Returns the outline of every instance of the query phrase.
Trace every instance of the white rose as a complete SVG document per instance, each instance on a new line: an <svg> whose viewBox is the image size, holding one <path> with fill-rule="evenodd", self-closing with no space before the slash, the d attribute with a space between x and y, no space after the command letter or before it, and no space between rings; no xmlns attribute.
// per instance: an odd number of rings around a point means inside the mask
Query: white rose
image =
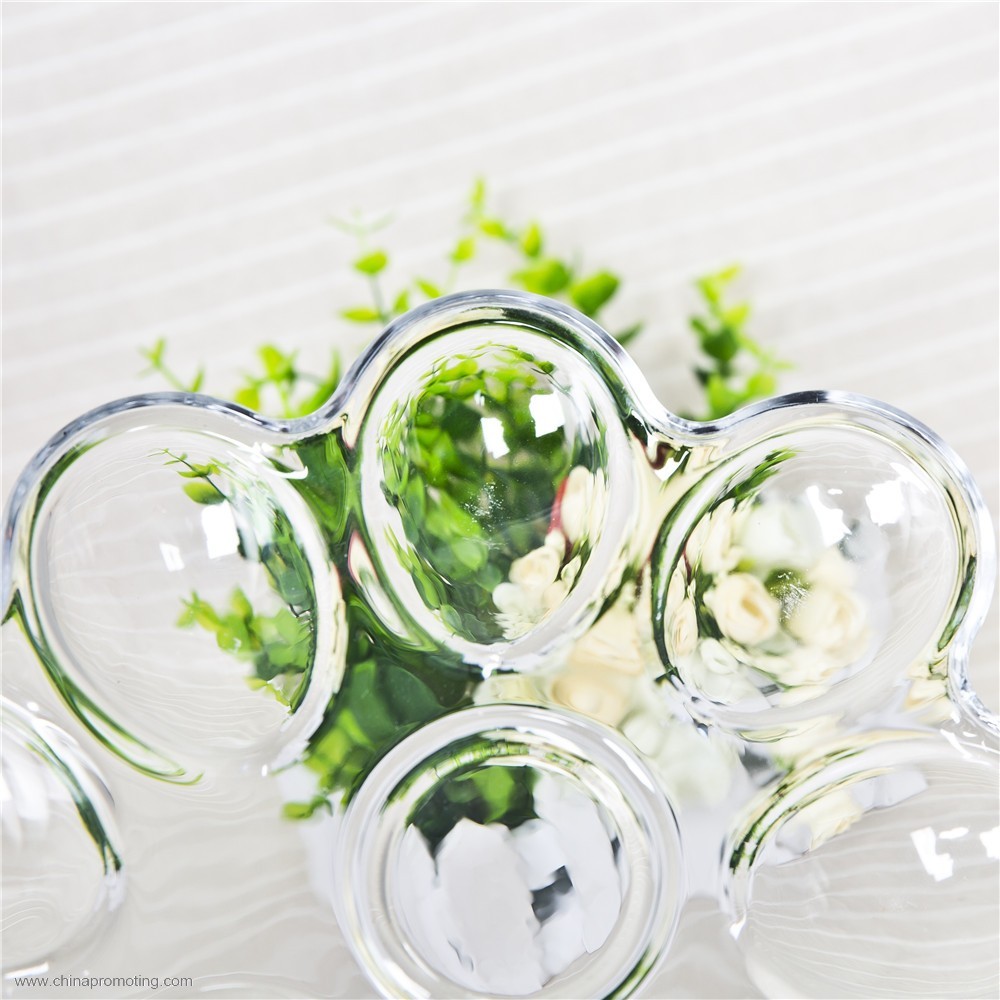
<svg viewBox="0 0 1000 1000"><path fill-rule="evenodd" d="M628 691L621 675L598 666L575 666L566 670L554 679L551 686L551 697L556 703L612 726L617 726L624 717L629 705Z"/></svg>
<svg viewBox="0 0 1000 1000"><path fill-rule="evenodd" d="M693 553L703 571L713 575L726 573L735 568L740 559L740 549L734 545L735 504L731 499L723 502L713 511L708 520L708 528L701 545L700 550Z"/></svg>
<svg viewBox="0 0 1000 1000"><path fill-rule="evenodd" d="M571 649L567 661L567 668L610 672L635 677L644 672L635 616L625 604L618 603L604 614L580 639Z"/></svg>
<svg viewBox="0 0 1000 1000"><path fill-rule="evenodd" d="M561 495L559 520L563 532L570 543L574 544L588 536L595 537L603 521L606 503L606 489L602 473L593 474L583 466L576 466L570 472L565 481Z"/></svg>
<svg viewBox="0 0 1000 1000"><path fill-rule="evenodd" d="M815 564L824 547L819 524L814 514L802 505L773 500L756 504L747 511L739 533L738 541L743 557L757 568L790 568L806 570Z"/></svg>
<svg viewBox="0 0 1000 1000"><path fill-rule="evenodd" d="M808 581L813 584L824 584L834 588L849 590L853 588L856 582L857 574L854 564L847 560L835 546L825 550L806 574Z"/></svg>
<svg viewBox="0 0 1000 1000"><path fill-rule="evenodd" d="M509 582L505 582L498 585L494 590L492 595L494 603L500 612L510 615L517 615L530 616L535 614L538 609L535 594L515 584Z"/></svg>
<svg viewBox="0 0 1000 1000"><path fill-rule="evenodd" d="M736 642L748 647L758 645L775 635L779 624L780 606L756 577L746 573L734 573L718 579L713 588L706 593L704 599L706 605L712 612L720 629L724 635Z"/></svg>
<svg viewBox="0 0 1000 1000"><path fill-rule="evenodd" d="M560 555L560 559L565 556L567 548L567 540L561 531L554 529L548 532L545 538L545 546L554 549Z"/></svg>
<svg viewBox="0 0 1000 1000"><path fill-rule="evenodd" d="M676 566L671 576L667 591L665 612L668 615L679 606L685 597L688 581L683 557Z"/></svg>
<svg viewBox="0 0 1000 1000"><path fill-rule="evenodd" d="M544 545L513 561L509 571L509 579L511 583L525 589L542 590L557 579L561 564L561 557L554 547Z"/></svg>
<svg viewBox="0 0 1000 1000"><path fill-rule="evenodd" d="M867 642L866 610L864 605L855 594L848 590L832 587L825 584L818 584L811 587L796 608L788 623L788 631L805 645L818 648L838 658L842 666L861 655Z"/></svg>
<svg viewBox="0 0 1000 1000"><path fill-rule="evenodd" d="M687 656L694 651L699 636L696 612L692 599L686 599L678 607L671 618L668 641L668 648L672 657L679 659Z"/></svg>
<svg viewBox="0 0 1000 1000"><path fill-rule="evenodd" d="M593 476L584 466L576 466L569 473L564 484L560 504L560 521L563 533L572 544L582 538L586 531L593 488Z"/></svg>
<svg viewBox="0 0 1000 1000"><path fill-rule="evenodd" d="M744 674L742 665L715 638L701 641L694 653L680 661L678 665L681 677L687 685L710 700L720 704L733 704L758 694L758 690Z"/></svg>

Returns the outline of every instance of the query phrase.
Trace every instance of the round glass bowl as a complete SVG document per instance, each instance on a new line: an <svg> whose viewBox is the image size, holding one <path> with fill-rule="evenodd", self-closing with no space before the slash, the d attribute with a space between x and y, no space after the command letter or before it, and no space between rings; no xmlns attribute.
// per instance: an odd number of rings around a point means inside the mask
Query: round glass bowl
<svg viewBox="0 0 1000 1000"><path fill-rule="evenodd" d="M673 812L649 772L624 741L604 727L566 712L501 705L464 710L426 726L392 751L364 783L346 812L338 846L338 913L353 951L384 996L479 997L628 996L649 973L671 938L684 892L682 854Z"/></svg>
<svg viewBox="0 0 1000 1000"><path fill-rule="evenodd" d="M123 898L124 874L110 794L98 773L64 732L4 699L2 705L2 772L0 779L2 802L3 873L2 889L3 970L6 976L43 969L49 960L76 952L97 934Z"/></svg>
<svg viewBox="0 0 1000 1000"><path fill-rule="evenodd" d="M726 882L734 932L745 955L751 975L767 996L960 998L998 995L997 941L1000 934L1000 819L998 815L996 755L929 736L907 739L895 733L881 739L873 735L791 777L771 795L731 844Z"/></svg>
<svg viewBox="0 0 1000 1000"><path fill-rule="evenodd" d="M610 578L634 523L635 469L616 401L586 356L572 346L523 325L472 323L421 342L393 366L377 388L366 413L360 441L363 523L381 579L422 632L470 662L492 664L501 649L505 669L517 669L519 660L534 662L590 614L616 580Z"/></svg>
<svg viewBox="0 0 1000 1000"><path fill-rule="evenodd" d="M44 485L31 526L26 586L20 597L29 636L60 692L77 715L104 742L141 768L161 777L189 780L206 768L228 764L255 768L294 759L319 721L343 669L343 616L338 583L311 517L280 467L261 451L203 429L194 410L162 426L145 410L114 414L98 424L87 442L72 449Z"/></svg>
<svg viewBox="0 0 1000 1000"><path fill-rule="evenodd" d="M922 677L943 655L967 607L975 564L975 541L968 533L967 513L930 450L889 421L814 404L795 408L779 428L742 447L711 470L671 514L654 552L654 620L657 644L671 683L685 696L697 717L749 738L773 739L787 725L827 712L860 712L884 706L902 681Z"/></svg>

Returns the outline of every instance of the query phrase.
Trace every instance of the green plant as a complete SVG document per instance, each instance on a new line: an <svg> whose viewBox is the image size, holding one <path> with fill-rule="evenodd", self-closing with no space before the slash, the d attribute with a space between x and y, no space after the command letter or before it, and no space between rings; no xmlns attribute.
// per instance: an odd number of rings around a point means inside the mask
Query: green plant
<svg viewBox="0 0 1000 1000"><path fill-rule="evenodd" d="M478 179L472 187L455 241L443 260L444 277L433 279L419 274L387 288L387 275L392 258L388 248L374 239L389 223L389 217L333 219L332 224L355 240L357 249L352 268L368 288L369 300L340 309L341 318L376 331L420 301L433 299L457 289L465 266L479 255L484 244L496 244L509 252L512 264L504 279L509 286L564 301L598 322L623 285L620 276L609 269L585 269L577 258L556 253L539 221L519 223L504 219L489 208L485 183ZM705 408L701 414L687 414L694 419L717 419L752 401L775 393L778 373L790 367L748 334L751 309L747 301L729 302L728 297L741 269L735 265L697 279L695 285L703 307L687 321L703 356L693 371L704 396ZM246 373L230 397L241 405L285 418L300 417L319 408L337 389L343 370L340 354L334 351L325 371L309 372L298 364L298 352L267 343L257 349L257 370ZM190 380L180 377L166 361L167 341L161 339L141 353L149 365L143 374L156 374L177 391L198 392L205 386L206 370L201 366ZM613 334L625 346L649 330L650 324L639 320Z"/></svg>
<svg viewBox="0 0 1000 1000"><path fill-rule="evenodd" d="M556 434L538 438L528 403L552 373L550 365L510 346L481 356L457 356L428 373L417 395L397 402L384 423L383 493L399 514L404 536L394 544L423 601L447 627L476 642L501 638L497 596L517 560L547 544L558 524L552 515L571 475L601 466L601 456ZM362 579L342 575L347 666L343 681L305 755L305 763L317 776L318 791L310 802L289 804L286 814L302 819L338 796L348 800L375 763L394 745L425 723L471 703L478 679L457 656L412 640L387 626L373 610ZM376 238L388 220L338 220L335 224L357 242L352 268L368 288L369 302L343 308L342 318L376 331L418 302L455 290L464 269L488 243L511 255L507 283L530 292L563 300L597 321L622 287L619 275L555 253L540 223L513 224L489 209L482 181L473 186L457 237L444 261L445 276L435 282L422 274L388 287L390 252ZM280 513L245 520L268 528L265 535L240 549L245 558L262 562L279 608L262 615L239 588L218 608L194 593L182 598L179 626L204 628L221 648L251 665L247 680L294 708L312 664L315 599L308 567ZM774 389L783 365L748 335L749 305L727 300L737 267L697 280L704 311L688 320L704 358L694 371L705 397L704 419L715 419ZM335 429L292 444L305 475L288 479L312 510L335 564L346 565L351 540L366 532L357 515L354 458ZM296 352L268 344L257 350L257 369L246 374L231 398L242 405L290 419L316 410L334 393L341 379L341 358L334 352L324 373L303 371ZM456 777L416 819L430 841L438 843L457 814L517 824L532 815L530 780L495 769L483 777ZM241 524L238 493L227 487L227 470L218 463L195 464L169 453L190 499L202 505L229 503ZM149 368L178 391L199 392L205 381L204 368L186 381L167 365L164 340L143 353ZM483 448L482 420L503 418L506 447L504 461L493 461ZM555 530L560 573L587 558L588 538L564 538ZM615 335L623 345L649 330L638 321Z"/></svg>

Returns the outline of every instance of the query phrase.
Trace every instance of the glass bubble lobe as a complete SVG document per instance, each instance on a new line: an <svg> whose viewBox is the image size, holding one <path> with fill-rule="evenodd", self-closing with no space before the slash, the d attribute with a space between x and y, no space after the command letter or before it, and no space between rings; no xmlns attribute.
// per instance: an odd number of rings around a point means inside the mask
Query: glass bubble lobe
<svg viewBox="0 0 1000 1000"><path fill-rule="evenodd" d="M69 704L98 738L153 775L189 781L209 766L272 766L297 755L318 722L343 669L343 625L337 578L298 496L258 453L225 439L185 428L144 426L108 435L70 455L42 498L32 525L29 578L20 606L31 642Z"/></svg>
<svg viewBox="0 0 1000 1000"><path fill-rule="evenodd" d="M363 516L386 581L427 632L473 661L489 660L501 645L507 661L552 642L591 610L595 591L612 585L602 581L623 544L630 518L632 469L617 406L604 384L580 354L526 329L493 325L458 330L420 346L395 366L367 413L361 443Z"/></svg>
<svg viewBox="0 0 1000 1000"><path fill-rule="evenodd" d="M2 898L3 966L5 977L42 967L53 958L77 951L96 935L123 899L125 884L124 866L110 793L96 769L62 730L4 698L2 705L2 765L0 791L2 798L3 880Z"/></svg>

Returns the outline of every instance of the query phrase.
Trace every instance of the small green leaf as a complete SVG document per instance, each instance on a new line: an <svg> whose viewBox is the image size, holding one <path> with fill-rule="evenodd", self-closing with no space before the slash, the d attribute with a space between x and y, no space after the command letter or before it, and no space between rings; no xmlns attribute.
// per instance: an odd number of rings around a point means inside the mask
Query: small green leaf
<svg viewBox="0 0 1000 1000"><path fill-rule="evenodd" d="M538 224L533 221L521 237L521 248L525 255L531 258L535 258L539 256L541 252L543 244L543 239L541 230Z"/></svg>
<svg viewBox="0 0 1000 1000"><path fill-rule="evenodd" d="M737 408L739 404L739 397L729 389L723 377L717 374L713 374L708 378L705 388L706 395L713 418L727 415Z"/></svg>
<svg viewBox="0 0 1000 1000"><path fill-rule="evenodd" d="M769 396L775 392L777 385L777 381L774 375L768 372L763 371L759 371L750 376L747 382L746 390L748 399L753 398L761 398Z"/></svg>
<svg viewBox="0 0 1000 1000"><path fill-rule="evenodd" d="M160 338L155 343L152 348L146 349L142 349L140 352L150 363L154 369L162 365L166 342L164 338Z"/></svg>
<svg viewBox="0 0 1000 1000"><path fill-rule="evenodd" d="M436 285L422 278L418 278L414 281L421 292L430 299L438 298L443 294L442 290Z"/></svg>
<svg viewBox="0 0 1000 1000"><path fill-rule="evenodd" d="M725 322L732 327L738 328L745 324L749 317L750 309L749 303L744 302L728 308L724 309L722 315Z"/></svg>
<svg viewBox="0 0 1000 1000"><path fill-rule="evenodd" d="M474 237L468 236L459 240L449 258L456 264L465 262L473 258L475 253L475 241Z"/></svg>
<svg viewBox="0 0 1000 1000"><path fill-rule="evenodd" d="M702 348L706 354L720 362L727 363L733 360L739 351L740 343L735 333L731 328L724 326L718 330L710 333L702 338Z"/></svg>
<svg viewBox="0 0 1000 1000"><path fill-rule="evenodd" d="M261 405L260 392L256 385L248 384L238 390L235 394L234 401L247 408L253 410L259 410Z"/></svg>
<svg viewBox="0 0 1000 1000"><path fill-rule="evenodd" d="M190 392L195 393L199 392L204 384L205 372L203 368L198 370L198 371L190 386Z"/></svg>
<svg viewBox="0 0 1000 1000"><path fill-rule="evenodd" d="M484 179L480 177L475 180L469 197L470 207L476 212L480 212L485 203L486 193L486 187Z"/></svg>
<svg viewBox="0 0 1000 1000"><path fill-rule="evenodd" d="M356 271L371 276L378 274L388 265L388 259L387 254L380 250L376 250L362 256L355 260L353 265Z"/></svg>
<svg viewBox="0 0 1000 1000"><path fill-rule="evenodd" d="M226 500L223 494L208 481L201 479L197 479L184 483L182 489L194 502L204 505L216 505Z"/></svg>
<svg viewBox="0 0 1000 1000"><path fill-rule="evenodd" d="M570 297L578 309L588 316L594 316L615 294L619 286L619 279L609 272L603 271L594 274L574 284L570 292Z"/></svg>
<svg viewBox="0 0 1000 1000"><path fill-rule="evenodd" d="M395 315L401 315L409 310L409 295L408 291L404 289L396 298L393 303L391 312Z"/></svg>
<svg viewBox="0 0 1000 1000"><path fill-rule="evenodd" d="M533 267L514 273L511 278L520 284L526 290L533 293L543 295L554 295L565 289L570 283L572 276L571 271L562 261L552 259L542 261Z"/></svg>
<svg viewBox="0 0 1000 1000"><path fill-rule="evenodd" d="M266 375L270 381L280 381L294 378L294 355L285 353L273 345L264 345L257 350Z"/></svg>
<svg viewBox="0 0 1000 1000"><path fill-rule="evenodd" d="M484 219L479 222L479 228L481 233L489 237L504 240L510 240L513 236L501 220L495 219Z"/></svg>
<svg viewBox="0 0 1000 1000"><path fill-rule="evenodd" d="M322 796L316 796L310 802L304 803L291 802L283 804L283 813L286 818L296 820L307 819L323 808L332 813L332 807L329 800Z"/></svg>
<svg viewBox="0 0 1000 1000"><path fill-rule="evenodd" d="M345 318L353 322L364 323L381 321L381 317L377 310L370 307L356 307L341 311L341 315Z"/></svg>

